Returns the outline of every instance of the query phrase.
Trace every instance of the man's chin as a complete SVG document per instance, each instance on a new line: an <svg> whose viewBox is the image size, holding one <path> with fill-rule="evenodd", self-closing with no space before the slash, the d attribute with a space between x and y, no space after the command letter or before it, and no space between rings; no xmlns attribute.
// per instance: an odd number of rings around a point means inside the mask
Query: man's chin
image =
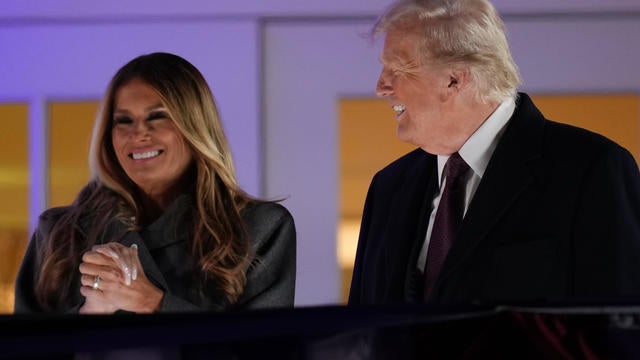
<svg viewBox="0 0 640 360"><path fill-rule="evenodd" d="M403 125L398 125L396 134L398 139L403 142L407 143L420 147L412 133L406 129L401 126Z"/></svg>

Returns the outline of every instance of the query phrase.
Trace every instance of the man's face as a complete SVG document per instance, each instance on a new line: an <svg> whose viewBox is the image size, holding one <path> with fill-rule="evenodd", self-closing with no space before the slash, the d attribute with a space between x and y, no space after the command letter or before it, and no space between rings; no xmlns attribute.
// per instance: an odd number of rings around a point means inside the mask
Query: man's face
<svg viewBox="0 0 640 360"><path fill-rule="evenodd" d="M383 69L380 75L376 91L378 96L386 99L396 112L397 134L400 140L416 145L431 153L438 154L444 154L449 153L448 139L456 133L456 122L450 117L453 102L450 89L452 80L446 68L442 66L434 66L422 64L419 59L417 35L392 29L387 33L381 58Z"/></svg>

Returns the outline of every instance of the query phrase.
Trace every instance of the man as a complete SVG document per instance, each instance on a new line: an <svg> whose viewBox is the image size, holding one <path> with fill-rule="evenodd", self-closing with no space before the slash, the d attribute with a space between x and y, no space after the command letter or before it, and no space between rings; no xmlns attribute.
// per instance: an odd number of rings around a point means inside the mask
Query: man
<svg viewBox="0 0 640 360"><path fill-rule="evenodd" d="M383 67L377 86L377 95L386 99L396 112L398 138L420 147L379 171L372 180L365 205L349 301L350 305L418 302L456 304L534 303L540 301L614 301L640 298L640 177L632 154L608 139L588 131L546 120L527 95L515 91L520 81L504 32L504 26L492 5L487 0L399 1L384 14L374 28L374 34L386 34L381 60Z"/></svg>

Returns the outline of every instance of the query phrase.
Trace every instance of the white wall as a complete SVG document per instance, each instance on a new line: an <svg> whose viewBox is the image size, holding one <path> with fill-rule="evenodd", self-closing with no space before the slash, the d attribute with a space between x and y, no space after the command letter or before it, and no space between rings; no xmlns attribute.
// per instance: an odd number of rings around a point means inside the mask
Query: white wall
<svg viewBox="0 0 640 360"><path fill-rule="evenodd" d="M552 19L507 18L507 25L513 55L520 69L524 80L523 90L541 93L560 93L575 92L580 93L640 91L640 17L639 13L634 15L613 17L609 16L580 18L575 17Z"/></svg>
<svg viewBox="0 0 640 360"><path fill-rule="evenodd" d="M360 35L370 27L370 22L336 23L268 23L265 29L264 85L265 109L264 117L265 151L265 190L268 195L285 195L290 197L285 203L293 213L298 229L299 254L298 279L298 304L337 303L340 281L336 256L336 234L339 206L338 179L338 158L337 101L340 95L360 94L371 95L378 69L376 49Z"/></svg>

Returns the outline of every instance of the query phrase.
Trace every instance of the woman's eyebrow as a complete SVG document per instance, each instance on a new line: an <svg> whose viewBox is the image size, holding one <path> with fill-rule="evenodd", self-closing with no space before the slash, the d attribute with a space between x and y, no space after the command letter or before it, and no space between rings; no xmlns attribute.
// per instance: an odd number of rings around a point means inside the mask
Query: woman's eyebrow
<svg viewBox="0 0 640 360"><path fill-rule="evenodd" d="M145 112L149 112L159 110L166 110L166 107L162 104L155 104L157 105L152 105L145 108ZM117 108L112 112L115 114L119 113L124 114L128 114L132 113L130 111L126 109Z"/></svg>

